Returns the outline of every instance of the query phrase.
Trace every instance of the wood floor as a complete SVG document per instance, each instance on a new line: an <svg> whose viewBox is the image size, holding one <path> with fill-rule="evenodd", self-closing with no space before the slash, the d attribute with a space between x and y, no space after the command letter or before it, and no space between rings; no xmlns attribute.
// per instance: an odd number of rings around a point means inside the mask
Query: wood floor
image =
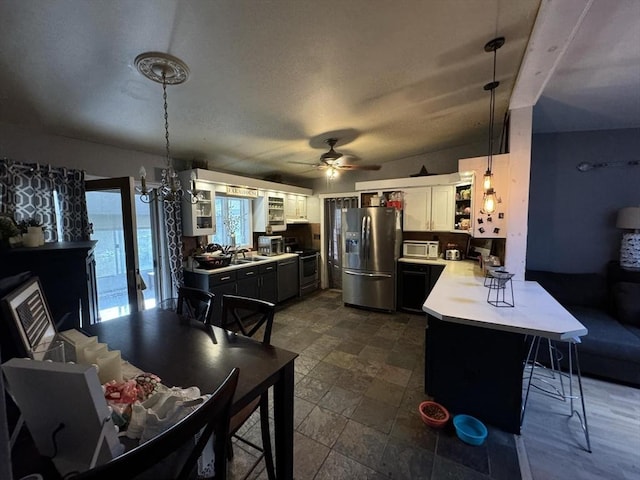
<svg viewBox="0 0 640 480"><path fill-rule="evenodd" d="M531 478L538 480L568 479L575 480L623 480L640 479L640 389L615 384L584 377L583 381L592 453L586 452L586 442L578 417L569 418L569 405L533 390L530 396L520 440L524 444L530 468ZM527 478L526 472L523 472L523 479ZM580 407L579 401L575 406Z"/></svg>

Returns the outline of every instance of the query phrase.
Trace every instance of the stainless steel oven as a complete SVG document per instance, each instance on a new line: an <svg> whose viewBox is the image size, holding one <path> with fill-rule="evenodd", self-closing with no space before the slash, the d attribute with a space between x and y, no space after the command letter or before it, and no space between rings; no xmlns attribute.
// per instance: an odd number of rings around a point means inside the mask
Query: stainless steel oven
<svg viewBox="0 0 640 480"><path fill-rule="evenodd" d="M315 290L319 287L319 253L315 250L304 250L299 252L299 266L300 288L300 297Z"/></svg>

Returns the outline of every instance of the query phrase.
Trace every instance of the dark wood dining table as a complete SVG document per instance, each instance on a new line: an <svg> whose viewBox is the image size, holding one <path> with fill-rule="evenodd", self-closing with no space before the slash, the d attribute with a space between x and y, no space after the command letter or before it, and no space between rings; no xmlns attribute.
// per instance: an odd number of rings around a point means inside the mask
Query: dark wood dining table
<svg viewBox="0 0 640 480"><path fill-rule="evenodd" d="M120 350L122 358L140 369L158 375L164 385L184 387L197 386L204 393L211 393L221 384L232 368L239 367L240 373L237 388L233 399L232 414L238 412L260 394L273 386L275 453L276 475L278 479L288 480L293 478L293 441L294 361L298 354L280 348L269 346L218 327L184 319L172 310L151 309L82 328L87 334L97 336L100 342L107 343L110 350Z"/></svg>

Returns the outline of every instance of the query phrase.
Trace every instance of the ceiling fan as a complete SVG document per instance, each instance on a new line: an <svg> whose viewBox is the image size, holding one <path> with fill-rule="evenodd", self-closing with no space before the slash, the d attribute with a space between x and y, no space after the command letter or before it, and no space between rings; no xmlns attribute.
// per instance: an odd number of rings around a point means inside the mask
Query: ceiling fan
<svg viewBox="0 0 640 480"><path fill-rule="evenodd" d="M373 171L378 170L382 167L379 165L361 165L346 163L344 162L345 156L341 153L336 151L334 147L339 140L336 138L329 138L324 142L330 147L329 151L323 153L320 157L319 162L314 164L301 162L291 162L289 163L308 165L323 169L327 169L331 172L334 172L338 170L371 170Z"/></svg>

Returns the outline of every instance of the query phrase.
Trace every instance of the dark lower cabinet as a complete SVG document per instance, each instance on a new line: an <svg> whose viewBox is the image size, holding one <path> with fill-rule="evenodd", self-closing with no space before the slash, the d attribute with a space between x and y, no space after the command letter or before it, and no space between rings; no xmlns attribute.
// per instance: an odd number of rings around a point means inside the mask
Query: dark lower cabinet
<svg viewBox="0 0 640 480"><path fill-rule="evenodd" d="M260 276L259 277L259 298L274 304L278 302L277 266L275 262L264 265L261 265L259 269Z"/></svg>
<svg viewBox="0 0 640 480"><path fill-rule="evenodd" d="M445 266L417 263L398 262L398 282L397 287L398 309L403 311L423 314L422 306L438 279Z"/></svg>
<svg viewBox="0 0 640 480"><path fill-rule="evenodd" d="M297 257L278 261L277 264L277 296L278 302L280 302L293 297L298 296L299 292L300 279L299 276L299 260Z"/></svg>
<svg viewBox="0 0 640 480"><path fill-rule="evenodd" d="M463 413L468 414L508 432L519 434L520 428L523 364L527 350L524 335L516 333L502 331L439 320L428 314L425 343L425 392L447 408L452 414Z"/></svg>
<svg viewBox="0 0 640 480"><path fill-rule="evenodd" d="M94 251L97 241L81 241L79 242L58 242L48 243L41 247L9 249L0 251L0 278L26 271L30 271L39 278L54 320L59 331L87 326L98 321L98 311Z"/></svg>
<svg viewBox="0 0 640 480"><path fill-rule="evenodd" d="M247 267L239 269L236 272L237 277L236 290L237 295L252 298L259 298L259 270L258 265L254 267Z"/></svg>
<svg viewBox="0 0 640 480"><path fill-rule="evenodd" d="M226 294L230 294L265 300L274 303L278 303L278 285L277 262L271 262L265 264L248 266L220 273L207 274L184 271L184 281L186 286L208 291L214 294L214 307L213 320L214 324L220 326L222 321L222 297ZM295 274L297 280L297 268Z"/></svg>
<svg viewBox="0 0 640 480"><path fill-rule="evenodd" d="M230 271L217 274L201 274L188 271L183 271L185 286L199 289L209 291L214 294L213 323L220 326L222 317L222 296L225 294L236 294L236 271Z"/></svg>

